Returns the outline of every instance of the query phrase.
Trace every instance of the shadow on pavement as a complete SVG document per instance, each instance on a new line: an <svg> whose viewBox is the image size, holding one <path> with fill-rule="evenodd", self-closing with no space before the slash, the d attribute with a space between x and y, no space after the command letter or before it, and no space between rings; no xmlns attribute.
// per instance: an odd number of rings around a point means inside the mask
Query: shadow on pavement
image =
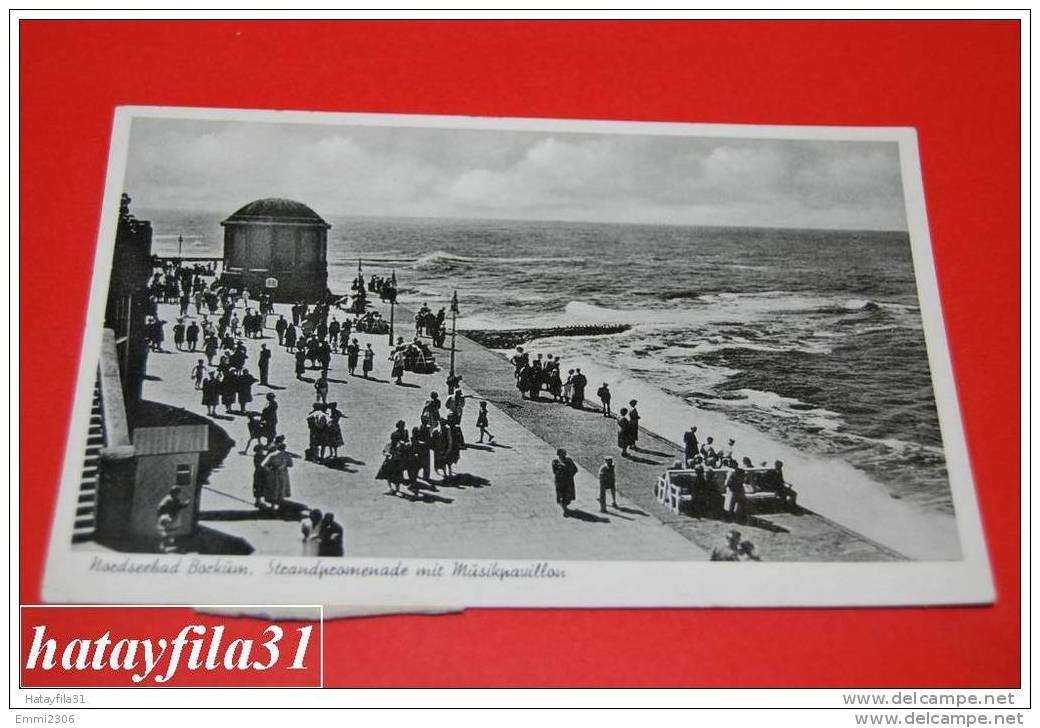
<svg viewBox="0 0 1040 728"><path fill-rule="evenodd" d="M600 523L610 523L610 519L605 517L595 515L580 509L570 509L568 512L568 517L587 522Z"/></svg>

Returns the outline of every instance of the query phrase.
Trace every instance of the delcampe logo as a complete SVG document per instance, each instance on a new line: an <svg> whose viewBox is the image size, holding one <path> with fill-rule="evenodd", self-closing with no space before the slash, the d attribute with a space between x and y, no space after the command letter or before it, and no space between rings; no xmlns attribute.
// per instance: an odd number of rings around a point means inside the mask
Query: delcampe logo
<svg viewBox="0 0 1040 728"><path fill-rule="evenodd" d="M235 608L246 617L179 607L90 607L23 607L21 611L21 686L28 687L321 687L322 625L320 607L274 607Z"/></svg>

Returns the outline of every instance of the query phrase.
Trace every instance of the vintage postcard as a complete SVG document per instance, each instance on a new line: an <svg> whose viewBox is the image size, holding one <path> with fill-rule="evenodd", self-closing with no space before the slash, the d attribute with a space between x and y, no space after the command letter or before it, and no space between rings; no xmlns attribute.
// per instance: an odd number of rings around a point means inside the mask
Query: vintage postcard
<svg viewBox="0 0 1040 728"><path fill-rule="evenodd" d="M44 597L55 602L318 604L399 609L481 606L765 606L987 603L994 595L947 349L929 238L915 133L911 129L733 126L122 107L116 117L77 396L46 571Z"/></svg>

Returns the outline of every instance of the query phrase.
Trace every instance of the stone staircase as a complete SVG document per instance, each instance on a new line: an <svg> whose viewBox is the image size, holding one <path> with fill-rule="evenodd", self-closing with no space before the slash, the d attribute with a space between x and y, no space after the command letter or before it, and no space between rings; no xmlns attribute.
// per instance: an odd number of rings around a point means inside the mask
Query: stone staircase
<svg viewBox="0 0 1040 728"><path fill-rule="evenodd" d="M100 382L96 380L93 395L85 454L82 471L72 539L74 543L93 540L95 531L100 459L100 452L105 443L104 439L105 435L101 401Z"/></svg>

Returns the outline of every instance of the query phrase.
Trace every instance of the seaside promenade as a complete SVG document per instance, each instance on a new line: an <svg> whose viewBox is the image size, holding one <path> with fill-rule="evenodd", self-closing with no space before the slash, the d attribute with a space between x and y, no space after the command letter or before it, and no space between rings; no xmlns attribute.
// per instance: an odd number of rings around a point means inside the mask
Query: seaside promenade
<svg viewBox="0 0 1040 728"><path fill-rule="evenodd" d="M302 380L295 379L292 356L279 346L273 329L264 330L265 338L244 340L249 353L248 368L256 376L257 351L264 342L273 351L268 387L255 385L252 409L259 412L269 391L275 394L279 403L279 428L296 460L290 472L293 503L333 513L344 529L347 556L433 558L703 560L707 552L629 500L619 495L619 508L599 514L597 477L583 466L576 479L575 517L564 518L556 502L551 467L556 448L508 415L508 405L489 399L490 430L496 435L496 446L476 444L478 433L474 424L481 393L463 384L468 398L462 427L469 446L462 451L453 482L437 482L437 491L422 490L419 499L389 494L386 482L375 479L389 435L398 419L413 427L431 390L445 397L449 351L436 351L441 371L427 375L406 373L403 387L389 382L388 336L356 333L361 346L371 342L376 354L372 379L346 374L346 357L335 353L329 373L329 402L335 401L347 417L341 423L345 444L339 451L345 462L337 468L303 460L309 436L305 419L315 401L313 383L319 371L309 369ZM220 536L210 542L237 544L245 553L301 556L300 522L263 515L254 507L252 495L253 455L241 452L248 438L246 417L236 414L207 418L189 372L201 354L177 351L168 336L164 353L150 353L143 399L184 408L187 415L210 421L227 436L210 439L235 443L204 479L200 502L200 528ZM457 365L464 378L499 378L511 383L511 365L491 352L469 364L460 348ZM160 305L160 316L169 323L177 319L174 305ZM411 320L402 315L401 336L411 333ZM288 306L276 306L276 311L290 318ZM342 321L344 312L333 312Z"/></svg>
<svg viewBox="0 0 1040 728"><path fill-rule="evenodd" d="M333 512L345 531L346 555L373 557L638 560L703 560L734 525L723 521L678 515L661 506L653 495L653 482L681 453L677 445L642 428L639 453L623 459L615 444L617 425L588 400L584 412L549 401L522 400L515 387L510 363L501 355L459 335L455 365L468 398L463 423L467 444L456 469L457 479L413 498L389 494L385 481L374 480L390 433L399 418L412 428L431 390L444 397L449 351L435 350L441 371L427 375L406 373L403 387L390 383L387 335L356 334L362 347L370 342L377 355L372 380L346 374L346 356L333 355L328 400L345 413L343 463L338 469L302 459L308 436L305 418L314 401L315 369L298 381L293 374L293 357L279 346L273 329L265 329L265 338L244 340L249 352L248 368L256 375L257 352L263 342L273 351L268 387L255 385L253 409L259 412L269 391L279 398L279 428L296 458L291 473L294 503ZM167 338L167 352L150 354L144 399L184 408L192 416L211 421L234 444L209 472L201 489L200 526L251 553L291 556L302 554L298 521L262 515L252 506L252 456L241 452L248 437L245 417L238 414L208 418L188 373L199 353L178 352ZM735 527L753 542L763 560L898 560L901 555L810 511L763 514ZM565 519L555 501L551 465L557 446L566 448L579 467L574 517ZM600 514L596 472L605 454L615 457L620 507ZM476 418L478 401L486 399L495 446L477 444ZM412 313L398 305L396 334L410 339L413 332ZM161 305L160 316L170 323L177 317L173 305ZM614 392L615 409L628 399L624 392ZM655 413L643 411L643 422L652 428ZM276 306L276 312L289 316L288 306ZM388 318L385 304L376 304Z"/></svg>

